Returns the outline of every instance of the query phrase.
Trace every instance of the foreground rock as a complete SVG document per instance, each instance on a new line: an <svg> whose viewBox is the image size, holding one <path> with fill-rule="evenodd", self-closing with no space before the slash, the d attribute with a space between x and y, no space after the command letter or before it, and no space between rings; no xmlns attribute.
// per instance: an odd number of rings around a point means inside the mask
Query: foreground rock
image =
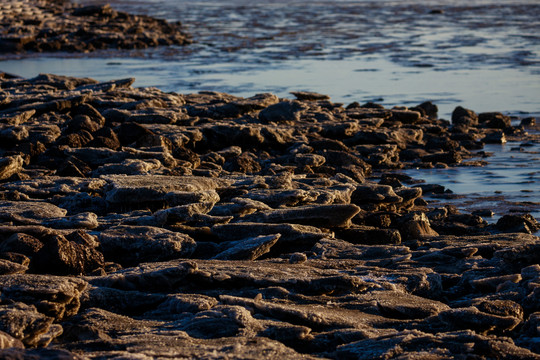
<svg viewBox="0 0 540 360"><path fill-rule="evenodd" d="M190 37L184 32L180 23L170 23L143 15L132 15L114 10L108 5L93 5L85 6L67 1L41 0L3 0L0 6L0 53L9 54L29 51L38 52L65 51L87 52L102 49L138 49L161 45L182 45L190 43Z"/></svg>
<svg viewBox="0 0 540 360"><path fill-rule="evenodd" d="M106 82L42 74L32 79L0 77L0 330L1 358L213 358L356 359L449 358L453 357L539 359L540 280L540 239L534 234L540 227L530 214L503 214L496 224L490 225L478 214L460 213L453 205L431 207L422 197L424 193L444 193L445 189L432 184L417 185L398 170L405 167L457 166L470 160L485 139L496 132L526 138L499 113L476 114L469 109L457 108L453 123L437 119L434 104L424 103L413 109L387 109L371 104L342 107L321 94L296 92L297 100L280 99L269 93L245 99L214 92L184 95L130 87L133 79Z"/></svg>

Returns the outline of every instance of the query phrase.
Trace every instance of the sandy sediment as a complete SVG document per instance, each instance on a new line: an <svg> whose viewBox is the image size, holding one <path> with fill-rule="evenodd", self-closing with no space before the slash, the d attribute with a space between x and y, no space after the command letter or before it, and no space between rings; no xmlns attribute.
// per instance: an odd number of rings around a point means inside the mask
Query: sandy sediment
<svg viewBox="0 0 540 360"><path fill-rule="evenodd" d="M531 215L507 214L491 226L479 215L461 213L453 206L430 207L423 197L425 193L446 191L433 184L419 184L398 171L405 167L482 165L472 154L486 142L527 137L523 127L511 125L509 118L499 113L478 113L457 107L450 121L438 119L436 106L430 103L389 109L376 104L336 104L322 94L299 92L292 101L264 93L245 98L214 92L181 95L152 88L132 88L133 78L107 82L53 75L24 79L0 76L0 331L1 357L22 356L93 358L272 358L395 359L492 358L539 359L540 239L533 235L540 227Z"/></svg>

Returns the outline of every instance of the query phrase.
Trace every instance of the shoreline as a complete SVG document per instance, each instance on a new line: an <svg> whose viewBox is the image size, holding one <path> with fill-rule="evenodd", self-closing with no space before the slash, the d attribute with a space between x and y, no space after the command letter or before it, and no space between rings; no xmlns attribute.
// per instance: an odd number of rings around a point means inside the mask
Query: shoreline
<svg viewBox="0 0 540 360"><path fill-rule="evenodd" d="M340 105L319 93L297 92L293 101L267 93L241 98L223 93L175 94L152 88L132 88L133 78L99 83L93 79L44 74L30 79L0 77L1 190L0 294L0 331L9 349L0 350L0 355L66 355L85 358L188 356L259 358L264 354L286 358L365 358L369 348L381 357L428 353L439 358L458 356L537 358L538 288L540 238L529 233L540 230L539 222L527 215L507 214L494 224L486 224L483 213L460 213L453 205L430 209L423 196L438 189L435 184L415 184L413 179L395 171L408 166L445 167L463 163L482 164L470 156L486 142L500 142L507 138L527 140L526 132L501 113L480 113L457 107L452 122L438 119L435 104L387 109L375 103ZM374 169L385 173L378 179L369 178ZM534 125L530 117L522 125Z"/></svg>

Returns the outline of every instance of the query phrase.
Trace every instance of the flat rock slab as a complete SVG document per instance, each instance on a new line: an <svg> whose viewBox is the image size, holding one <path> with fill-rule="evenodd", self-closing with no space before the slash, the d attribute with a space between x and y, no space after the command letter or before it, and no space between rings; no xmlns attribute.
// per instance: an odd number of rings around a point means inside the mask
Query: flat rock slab
<svg viewBox="0 0 540 360"><path fill-rule="evenodd" d="M13 221L20 224L40 224L42 220L47 220L64 217L66 215L67 211L47 202L0 201L0 219L6 221Z"/></svg>
<svg viewBox="0 0 540 360"><path fill-rule="evenodd" d="M105 193L106 201L112 204L131 205L154 203L161 203L165 202L171 206L182 205L201 202L215 202L219 201L219 196L216 192L216 189L227 186L227 181L202 177L191 177L153 176L135 175L133 176L108 176L104 178L108 183Z"/></svg>
<svg viewBox="0 0 540 360"><path fill-rule="evenodd" d="M114 259L123 264L137 264L142 262L167 260L173 258L189 257L195 249L196 245L195 241L187 235L160 228L147 226L116 226L101 232L99 239L100 244L106 259Z"/></svg>

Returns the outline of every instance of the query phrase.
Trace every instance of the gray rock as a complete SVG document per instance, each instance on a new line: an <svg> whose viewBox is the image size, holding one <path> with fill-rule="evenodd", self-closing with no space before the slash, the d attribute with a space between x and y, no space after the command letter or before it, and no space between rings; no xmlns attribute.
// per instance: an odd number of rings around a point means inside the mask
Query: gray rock
<svg viewBox="0 0 540 360"><path fill-rule="evenodd" d="M0 330L21 341L27 347L47 346L51 341L62 333L62 329L60 325L52 325L53 319L38 312L34 306L21 303L16 303L9 305L0 305Z"/></svg>
<svg viewBox="0 0 540 360"><path fill-rule="evenodd" d="M350 221L354 216L360 212L360 208L352 204L346 205L339 204L337 205L327 205L297 206L292 208L288 208L273 210L262 211L254 214L245 216L244 220L248 222L271 223L290 223L317 226L321 226L330 228L335 227L345 227L350 225Z"/></svg>
<svg viewBox="0 0 540 360"><path fill-rule="evenodd" d="M340 346L336 352L336 357L340 359L375 359L417 357L435 356L437 358L450 358L476 356L483 357L487 354L498 354L495 356L506 356L521 359L532 359L538 356L528 350L515 345L510 338L496 338L479 335L471 331L451 332L443 332L435 334L430 334L415 330L407 330L400 333L363 340Z"/></svg>
<svg viewBox="0 0 540 360"><path fill-rule="evenodd" d="M32 224L37 225L44 220L49 220L52 218L58 218L66 216L67 211L47 202L37 202L15 201L0 201L0 219L6 221L13 221L20 224Z"/></svg>
<svg viewBox="0 0 540 360"><path fill-rule="evenodd" d="M215 190L228 185L228 181L209 178L190 176L179 177L165 176L147 176L135 175L133 176L109 176L105 178L108 183L105 193L106 199L109 203L113 204L135 206L143 206L147 204L161 204L166 203L170 206L185 205L185 204L203 202L216 202L220 200Z"/></svg>
<svg viewBox="0 0 540 360"><path fill-rule="evenodd" d="M176 258L189 257L195 249L196 245L195 241L187 235L155 227L147 226L117 226L108 229L100 233L99 239L105 259L113 260L122 264L133 265L143 262L150 261L159 261Z"/></svg>
<svg viewBox="0 0 540 360"><path fill-rule="evenodd" d="M213 259L220 260L255 260L269 252L270 248L276 243L281 236L279 233L275 235L261 236L220 244L226 249L213 257Z"/></svg>
<svg viewBox="0 0 540 360"><path fill-rule="evenodd" d="M30 266L33 272L45 274L66 275L76 275L85 274L103 266L104 264L103 254L96 249L95 246L90 246L86 243L79 241L73 241L61 235L50 235L42 238L43 247L33 256Z"/></svg>
<svg viewBox="0 0 540 360"><path fill-rule="evenodd" d="M475 307L471 307L467 308L462 308L452 309L441 312L438 317L453 330L471 329L479 333L495 332L500 333L511 330L521 323L521 319L516 318L512 316L501 316L482 312Z"/></svg>
<svg viewBox="0 0 540 360"><path fill-rule="evenodd" d="M295 122L299 120L301 115L301 111L305 110L305 106L300 103L296 101L283 101L276 104L269 106L263 110L259 114L259 119L264 122L272 123Z"/></svg>
<svg viewBox="0 0 540 360"><path fill-rule="evenodd" d="M229 223L231 224L216 225L211 228L212 233L216 235L221 241L235 241L247 238L265 235L282 234L273 250L293 251L292 249L299 249L302 251L308 249L316 243L319 239L329 236L317 228L310 226L294 224L275 224L253 223Z"/></svg>
<svg viewBox="0 0 540 360"><path fill-rule="evenodd" d="M87 286L87 282L81 279L72 277L62 277L47 275L16 274L14 275L4 275L0 276L0 286L1 296L3 301L9 300L35 306L39 312L58 320L74 315L78 312L80 305L79 298Z"/></svg>
<svg viewBox="0 0 540 360"><path fill-rule="evenodd" d="M385 203L389 204L402 202L403 198L397 195L394 191L392 187L387 185L369 184L359 185L353 193L351 199L354 204L361 205L365 203L372 203L376 204Z"/></svg>

